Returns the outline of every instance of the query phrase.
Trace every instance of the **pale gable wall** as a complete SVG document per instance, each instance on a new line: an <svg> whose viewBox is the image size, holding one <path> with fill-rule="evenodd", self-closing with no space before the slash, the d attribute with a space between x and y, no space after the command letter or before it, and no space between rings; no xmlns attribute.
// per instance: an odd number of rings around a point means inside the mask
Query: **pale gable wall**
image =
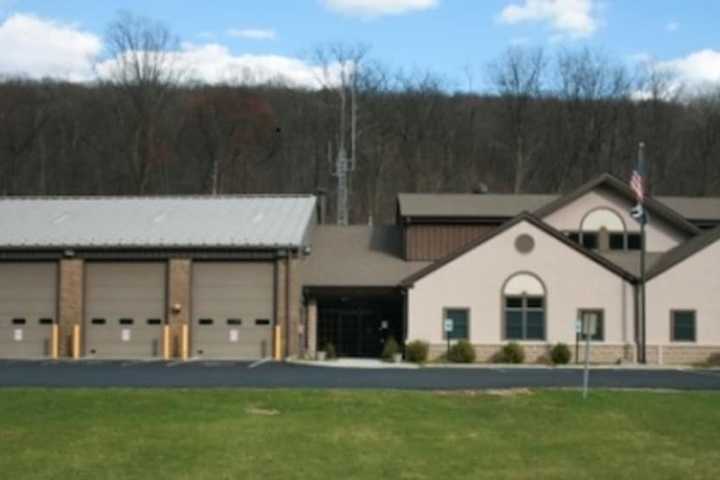
<svg viewBox="0 0 720 480"><path fill-rule="evenodd" d="M408 292L408 340L420 339L433 343L442 343L442 308L455 307L466 307L470 309L470 342L478 344L495 344L504 342L502 333L503 307L501 291L506 280L516 272L531 272L540 278L546 288L546 341L551 343L562 342L570 344L575 342L575 322L578 308L602 308L605 312L605 344L632 344L633 306L633 288L625 280L526 221L521 222L419 280ZM523 233L531 235L536 243L533 251L528 254L518 253L514 245L516 237Z"/></svg>
<svg viewBox="0 0 720 480"><path fill-rule="evenodd" d="M544 221L561 231L578 231L586 215L592 211L602 207L610 209L619 215L629 232L640 232L640 224L630 216L630 210L633 205L623 198L603 189L597 189L589 192L563 207L543 218ZM687 235L661 220L654 217L650 213L650 221L646 228L648 251L659 252L670 250L687 239Z"/></svg>
<svg viewBox="0 0 720 480"><path fill-rule="evenodd" d="M670 310L696 310L696 341L693 345L720 345L720 239L654 278L648 281L646 288L647 294L647 344L680 345L684 343L670 342Z"/></svg>

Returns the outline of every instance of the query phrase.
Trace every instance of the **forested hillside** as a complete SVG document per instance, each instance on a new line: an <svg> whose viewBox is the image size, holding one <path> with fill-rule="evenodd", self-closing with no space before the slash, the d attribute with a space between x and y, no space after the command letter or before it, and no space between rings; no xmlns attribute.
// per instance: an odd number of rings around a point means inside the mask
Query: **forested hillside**
<svg viewBox="0 0 720 480"><path fill-rule="evenodd" d="M589 51L569 52L551 57L540 52L514 49L486 69L491 86L485 94L451 93L447 85L431 73L397 74L374 64L356 49L354 74L321 90L310 90L281 85L196 85L156 71L119 75L90 85L5 79L0 85L0 195L88 195L312 192L321 187L328 191L331 217L335 189L331 163L337 154L341 130L348 139L356 119L355 169L351 175L351 222L391 222L396 192L470 192L484 185L492 192L565 192L603 171L627 178L640 140L646 142L653 193L720 196L720 90L711 88L701 95L680 95L671 78L651 73L640 83L636 75ZM352 141L345 146L352 156Z"/></svg>

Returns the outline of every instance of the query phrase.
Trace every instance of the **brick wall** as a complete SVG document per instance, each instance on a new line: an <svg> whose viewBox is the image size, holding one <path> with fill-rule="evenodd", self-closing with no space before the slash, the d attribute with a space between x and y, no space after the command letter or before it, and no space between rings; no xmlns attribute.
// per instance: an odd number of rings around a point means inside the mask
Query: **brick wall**
<svg viewBox="0 0 720 480"><path fill-rule="evenodd" d="M595 363L612 364L617 363L622 360L627 361L632 361L634 354L633 346L617 345L607 345L593 344L590 350L590 362ZM525 355L525 363L549 363L550 351L553 345L549 344L528 344L522 345ZM494 344L492 345L482 345L476 344L473 345L476 355L476 362L483 363L493 363L495 357L499 352L503 345ZM447 344L433 344L430 348L430 358L435 359L445 354L447 349ZM572 358L570 362L575 362L575 345L568 345L570 349ZM579 346L579 357L581 361L584 360L584 346Z"/></svg>
<svg viewBox="0 0 720 480"><path fill-rule="evenodd" d="M74 324L82 326L84 309L84 261L80 259L61 259L59 266L58 322L59 326L59 357L66 357L71 356L71 341ZM81 346L83 332L81 327Z"/></svg>
<svg viewBox="0 0 720 480"><path fill-rule="evenodd" d="M191 305L191 279L192 263L190 259L180 258L174 258L169 260L168 264L167 319L170 330L171 342L170 341L171 357L179 357L181 354L181 333L182 325L190 325Z"/></svg>

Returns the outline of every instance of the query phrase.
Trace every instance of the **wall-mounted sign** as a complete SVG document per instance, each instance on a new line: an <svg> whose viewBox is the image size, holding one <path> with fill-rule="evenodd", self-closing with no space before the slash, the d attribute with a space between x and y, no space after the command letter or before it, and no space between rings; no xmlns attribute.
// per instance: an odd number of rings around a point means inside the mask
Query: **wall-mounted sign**
<svg viewBox="0 0 720 480"><path fill-rule="evenodd" d="M19 342L23 340L23 330L21 329L14 329L14 333L13 335L14 341L15 341Z"/></svg>
<svg viewBox="0 0 720 480"><path fill-rule="evenodd" d="M121 332L121 340L124 342L129 342L131 339L131 329L122 329Z"/></svg>
<svg viewBox="0 0 720 480"><path fill-rule="evenodd" d="M237 343L239 340L239 331L236 329L233 329L229 330L229 341L232 343Z"/></svg>

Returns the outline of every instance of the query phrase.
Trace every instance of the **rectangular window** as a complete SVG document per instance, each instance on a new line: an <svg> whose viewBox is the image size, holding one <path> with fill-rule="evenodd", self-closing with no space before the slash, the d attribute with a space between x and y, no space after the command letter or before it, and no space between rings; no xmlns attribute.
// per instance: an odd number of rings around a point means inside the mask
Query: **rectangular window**
<svg viewBox="0 0 720 480"><path fill-rule="evenodd" d="M201 325L210 325L214 324L213 319L207 318L202 318L197 322Z"/></svg>
<svg viewBox="0 0 720 480"><path fill-rule="evenodd" d="M40 318L38 322L42 325L51 325L53 324L53 320L50 318Z"/></svg>
<svg viewBox="0 0 720 480"><path fill-rule="evenodd" d="M258 326L264 326L269 325L271 324L270 319L256 319L255 321L255 325Z"/></svg>
<svg viewBox="0 0 720 480"><path fill-rule="evenodd" d="M105 325L106 323L106 319L104 318L94 318L90 321L94 325Z"/></svg>
<svg viewBox="0 0 720 480"><path fill-rule="evenodd" d="M122 325L132 325L134 324L134 320L130 318L123 318L119 319L119 324Z"/></svg>
<svg viewBox="0 0 720 480"><path fill-rule="evenodd" d="M671 321L672 341L685 342L696 342L696 316L694 311L686 310L678 310L671 313Z"/></svg>
<svg viewBox="0 0 720 480"><path fill-rule="evenodd" d="M147 319L147 324L150 325L158 325L162 324L162 320L157 318L150 318L152 319Z"/></svg>
<svg viewBox="0 0 720 480"><path fill-rule="evenodd" d="M469 311L466 309L445 309L445 315L443 320L450 319L453 323L453 330L450 332L445 332L444 323L443 328L444 338L457 339L469 339Z"/></svg>
<svg viewBox="0 0 720 480"><path fill-rule="evenodd" d="M609 233L609 248L612 250L625 250L625 233Z"/></svg>
<svg viewBox="0 0 720 480"><path fill-rule="evenodd" d="M545 321L544 298L540 297L508 296L505 299L505 338L509 340L545 340Z"/></svg>
<svg viewBox="0 0 720 480"><path fill-rule="evenodd" d="M582 244L585 248L592 249L598 249L598 234L590 232L584 232L582 236Z"/></svg>
<svg viewBox="0 0 720 480"><path fill-rule="evenodd" d="M24 318L15 318L12 320L12 324L15 325L25 325L26 323L26 319Z"/></svg>
<svg viewBox="0 0 720 480"><path fill-rule="evenodd" d="M641 233L627 233L627 250L640 250L642 244Z"/></svg>
<svg viewBox="0 0 720 480"><path fill-rule="evenodd" d="M579 311L579 318L582 319L588 314L596 314L596 328L595 333L591 336L590 341L604 341L604 310L594 310L584 309ZM581 332L578 338L583 341L587 340L585 334Z"/></svg>
<svg viewBox="0 0 720 480"><path fill-rule="evenodd" d="M231 318L226 320L227 325L241 325L243 320L235 318Z"/></svg>

